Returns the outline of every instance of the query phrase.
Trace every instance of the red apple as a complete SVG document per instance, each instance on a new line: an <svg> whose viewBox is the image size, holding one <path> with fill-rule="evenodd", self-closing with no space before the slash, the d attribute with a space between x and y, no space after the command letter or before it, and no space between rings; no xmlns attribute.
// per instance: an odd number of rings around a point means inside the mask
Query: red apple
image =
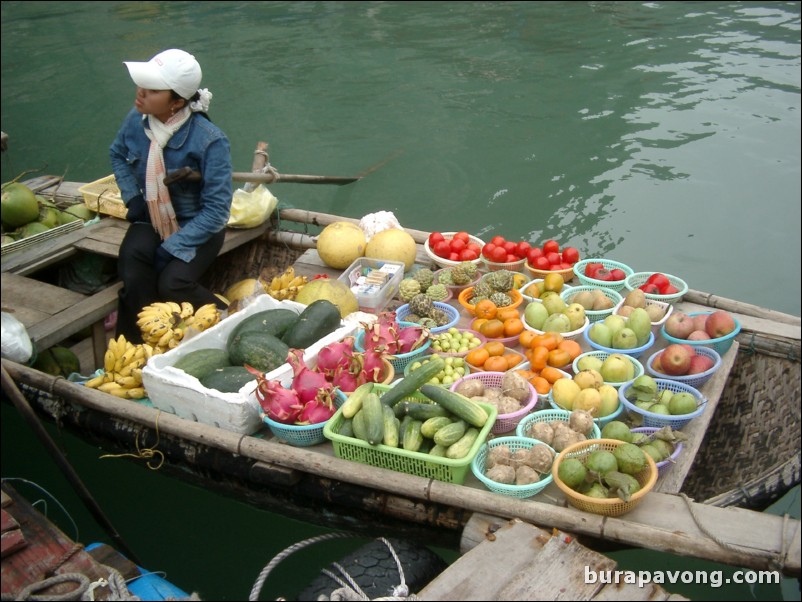
<svg viewBox="0 0 802 602"><path fill-rule="evenodd" d="M706 331L705 325L707 318L709 314L701 313L694 316L693 315L694 330Z"/></svg>
<svg viewBox="0 0 802 602"><path fill-rule="evenodd" d="M734 331L736 327L733 317L727 312L723 310L716 310L707 318L706 325L706 333L712 338L719 338L727 335Z"/></svg>
<svg viewBox="0 0 802 602"><path fill-rule="evenodd" d="M679 376L687 374L691 364L691 357L686 348L678 344L673 344L666 347L662 353L661 362L663 373L673 376Z"/></svg>
<svg viewBox="0 0 802 602"><path fill-rule="evenodd" d="M651 365L654 370L661 373L665 373L664 372L662 368L661 361L662 352L659 352L654 358Z"/></svg>
<svg viewBox="0 0 802 602"><path fill-rule="evenodd" d="M687 340L710 340L710 336L703 330L693 330L687 338Z"/></svg>
<svg viewBox="0 0 802 602"><path fill-rule="evenodd" d="M695 355L691 358L690 367L687 374L698 374L707 371L715 365L715 361L708 356L702 355Z"/></svg>
<svg viewBox="0 0 802 602"><path fill-rule="evenodd" d="M680 339L688 339L688 337L694 330L694 323L692 318L685 313L680 311L674 311L668 318L664 326L666 333L675 338Z"/></svg>
<svg viewBox="0 0 802 602"><path fill-rule="evenodd" d="M692 358L695 354L696 356L696 351L695 347L689 344L685 343L682 343L679 345L686 349Z"/></svg>

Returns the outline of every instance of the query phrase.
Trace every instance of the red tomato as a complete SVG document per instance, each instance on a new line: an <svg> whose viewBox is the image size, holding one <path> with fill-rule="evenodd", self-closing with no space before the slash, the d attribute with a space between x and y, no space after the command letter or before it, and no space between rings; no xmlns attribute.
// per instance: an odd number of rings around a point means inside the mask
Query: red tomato
<svg viewBox="0 0 802 602"><path fill-rule="evenodd" d="M503 245L506 241L504 237L500 235L497 235L492 238L490 242L497 246L499 246Z"/></svg>
<svg viewBox="0 0 802 602"><path fill-rule="evenodd" d="M530 266L534 267L537 258L543 256L542 250L538 247L532 247L527 254L527 260Z"/></svg>
<svg viewBox="0 0 802 602"><path fill-rule="evenodd" d="M484 245L481 250L481 254L488 259L492 261L492 255L493 251L496 247L495 243L489 242Z"/></svg>
<svg viewBox="0 0 802 602"><path fill-rule="evenodd" d="M505 250L507 254L515 254L517 247L516 243L515 243L511 241L507 241L502 245Z"/></svg>
<svg viewBox="0 0 802 602"><path fill-rule="evenodd" d="M459 253L463 250L467 248L467 242L461 238L456 238L451 240L450 245L450 249L452 252Z"/></svg>
<svg viewBox="0 0 802 602"><path fill-rule="evenodd" d="M507 254L503 246L496 246L493 250L490 259L492 262L502 263L506 261Z"/></svg>
<svg viewBox="0 0 802 602"><path fill-rule="evenodd" d="M448 257L451 250L449 242L445 240L440 240L442 241L437 242L433 250L435 254L441 257L446 258Z"/></svg>
<svg viewBox="0 0 802 602"><path fill-rule="evenodd" d="M654 284L661 290L670 285L670 281L667 276L661 273L654 273L646 280L646 284Z"/></svg>
<svg viewBox="0 0 802 602"><path fill-rule="evenodd" d="M515 254L507 254L507 256L505 262L508 263L513 263L520 260L520 258Z"/></svg>
<svg viewBox="0 0 802 602"><path fill-rule="evenodd" d="M460 261L472 261L478 259L479 255L474 249L466 248L459 253Z"/></svg>
<svg viewBox="0 0 802 602"><path fill-rule="evenodd" d="M532 266L536 269L541 270L549 270L551 265L548 260L545 256L540 256L535 259L535 264Z"/></svg>
<svg viewBox="0 0 802 602"><path fill-rule="evenodd" d="M626 279L626 274L622 269L616 268L610 271L611 281L620 281Z"/></svg>
<svg viewBox="0 0 802 602"><path fill-rule="evenodd" d="M555 252L555 253L559 252L559 243L554 240L548 240L543 244L542 248L545 255L551 252Z"/></svg>
<svg viewBox="0 0 802 602"><path fill-rule="evenodd" d="M602 267L595 271L593 278L598 280L605 281L612 281L612 276L610 271L603 267Z"/></svg>
<svg viewBox="0 0 802 602"><path fill-rule="evenodd" d="M481 253L482 249L482 246L475 242L472 241L468 243L467 248L472 250L476 252L477 256Z"/></svg>
<svg viewBox="0 0 802 602"><path fill-rule="evenodd" d="M452 261L460 261L458 253L452 251L452 252L449 253L448 259Z"/></svg>
<svg viewBox="0 0 802 602"><path fill-rule="evenodd" d="M585 275L590 278L596 278L596 273L600 270L604 268L603 264L598 262L590 262L585 267Z"/></svg>
<svg viewBox="0 0 802 602"><path fill-rule="evenodd" d="M573 264L579 261L579 254L578 250L574 247L565 247L562 252L562 257L564 262L569 264Z"/></svg>
<svg viewBox="0 0 802 602"><path fill-rule="evenodd" d="M654 284L645 283L638 287L638 288L644 291L644 293L653 294L660 294L659 288Z"/></svg>
<svg viewBox="0 0 802 602"><path fill-rule="evenodd" d="M444 240L443 234L439 232L431 232L428 238L428 241L430 249L434 250L436 243Z"/></svg>
<svg viewBox="0 0 802 602"><path fill-rule="evenodd" d="M527 258L529 250L532 248L530 243L526 241L520 241L517 245L516 254L520 260L522 258Z"/></svg>
<svg viewBox="0 0 802 602"><path fill-rule="evenodd" d="M453 239L457 240L461 240L466 243L470 242L470 238L468 233L464 231L461 231L454 234Z"/></svg>
<svg viewBox="0 0 802 602"><path fill-rule="evenodd" d="M567 263L563 262L564 263L559 264L559 269L562 270L568 270L572 268L572 264Z"/></svg>
<svg viewBox="0 0 802 602"><path fill-rule="evenodd" d="M556 252L546 252L545 256L549 264L552 265L561 264L561 259L560 254Z"/></svg>
<svg viewBox="0 0 802 602"><path fill-rule="evenodd" d="M660 294L665 295L670 295L675 294L679 292L679 288L675 287L669 283L669 285L662 289L660 289Z"/></svg>

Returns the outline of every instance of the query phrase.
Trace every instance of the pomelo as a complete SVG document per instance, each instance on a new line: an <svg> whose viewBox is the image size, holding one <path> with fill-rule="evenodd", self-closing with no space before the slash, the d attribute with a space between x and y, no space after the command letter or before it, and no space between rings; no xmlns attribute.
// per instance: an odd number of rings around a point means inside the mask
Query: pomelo
<svg viewBox="0 0 802 602"><path fill-rule="evenodd" d="M38 221L34 221L26 224L19 229L20 234L20 238L25 238L44 232L48 231L50 229L47 225L42 223Z"/></svg>
<svg viewBox="0 0 802 602"><path fill-rule="evenodd" d="M335 279L327 278L320 278L311 281L304 285L300 290L296 298L297 302L308 305L319 299L325 299L336 305L340 311L341 316L344 317L358 310L358 302L356 297L347 285Z"/></svg>
<svg viewBox="0 0 802 602"><path fill-rule="evenodd" d="M2 188L2 193L0 211L1 211L0 218L5 226L12 228L18 228L39 218L39 204L34 193L26 186L21 183L13 182L6 185Z"/></svg>
<svg viewBox="0 0 802 602"><path fill-rule="evenodd" d="M339 221L327 225L319 235L316 243L318 253L325 264L330 267L337 269L344 269L350 266L357 258L362 257L365 253L367 243L363 230L357 225L351 222Z"/></svg>
<svg viewBox="0 0 802 602"><path fill-rule="evenodd" d="M409 271L414 264L416 256L417 248L415 241L410 234L405 231L400 229L392 228L393 229L384 230L374 235L368 243L365 252L365 257L376 259L380 259L402 263L405 265L405 271Z"/></svg>
<svg viewBox="0 0 802 602"><path fill-rule="evenodd" d="M88 208L86 205L80 204L75 204L63 210L64 212L77 217L85 221L93 219L97 216L97 213Z"/></svg>

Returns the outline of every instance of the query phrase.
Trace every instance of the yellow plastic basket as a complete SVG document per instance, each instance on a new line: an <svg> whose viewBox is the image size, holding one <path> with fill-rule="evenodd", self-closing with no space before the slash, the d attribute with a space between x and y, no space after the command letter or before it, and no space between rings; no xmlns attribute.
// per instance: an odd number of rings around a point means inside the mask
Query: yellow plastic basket
<svg viewBox="0 0 802 602"><path fill-rule="evenodd" d="M584 495L570 488L559 478L558 474L560 463L568 458L576 458L582 461L594 451L599 450L613 451L625 442L611 439L590 439L567 447L556 458L552 466L553 481L566 496L569 502L578 509L591 513L614 517L622 515L634 509L654 487L658 477L658 470L654 461L648 454L644 454L647 461L647 467L633 477L641 484L641 489L632 495L629 501L625 502L619 498L595 498Z"/></svg>
<svg viewBox="0 0 802 602"><path fill-rule="evenodd" d="M101 213L122 219L126 219L127 209L121 197L114 175L111 175L82 186L78 190L83 196L85 205L93 211Z"/></svg>

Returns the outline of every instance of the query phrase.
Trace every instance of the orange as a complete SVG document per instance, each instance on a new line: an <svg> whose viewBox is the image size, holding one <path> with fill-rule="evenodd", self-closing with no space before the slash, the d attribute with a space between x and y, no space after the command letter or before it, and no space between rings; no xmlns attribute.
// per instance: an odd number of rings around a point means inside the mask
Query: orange
<svg viewBox="0 0 802 602"><path fill-rule="evenodd" d="M531 370L525 369L517 369L515 372L524 378L529 381L529 380L538 376L538 373Z"/></svg>
<svg viewBox="0 0 802 602"><path fill-rule="evenodd" d="M537 346L532 348L528 356L532 370L541 370L546 367L548 358L550 352L546 346Z"/></svg>
<svg viewBox="0 0 802 602"><path fill-rule="evenodd" d="M558 348L549 352L547 363L549 366L558 367L562 367L568 364L572 361L568 351Z"/></svg>
<svg viewBox="0 0 802 602"><path fill-rule="evenodd" d="M502 342L496 341L489 341L483 345L490 356L500 356L504 354L506 350L505 346Z"/></svg>
<svg viewBox="0 0 802 602"><path fill-rule="evenodd" d="M507 369L511 369L520 363L524 359L520 354L513 352L509 351L504 353L502 357L506 360L507 364Z"/></svg>
<svg viewBox="0 0 802 602"><path fill-rule="evenodd" d="M532 342L534 338L538 335L530 330L525 330L520 333L519 339L519 343L523 349L527 349L532 347Z"/></svg>
<svg viewBox="0 0 802 602"><path fill-rule="evenodd" d="M562 336L554 332L546 332L546 333L538 335L533 339L531 345L533 346L544 346L550 351L557 348L562 339Z"/></svg>
<svg viewBox="0 0 802 602"><path fill-rule="evenodd" d="M572 362L576 357L582 353L582 349L579 343L573 340L567 339L558 344L558 349L561 349L567 351Z"/></svg>
<svg viewBox="0 0 802 602"><path fill-rule="evenodd" d="M480 332L481 327L484 323L488 321L488 319L486 318L475 318L471 323L471 324L470 328L476 332Z"/></svg>
<svg viewBox="0 0 802 602"><path fill-rule="evenodd" d="M478 367L482 367L485 362L490 356L487 350L482 346L476 348L472 350L466 355L465 360L470 364Z"/></svg>
<svg viewBox="0 0 802 602"><path fill-rule="evenodd" d="M556 368L549 366L547 366L541 370L541 376L550 383L552 384L560 378L564 378L566 376Z"/></svg>
<svg viewBox="0 0 802 602"><path fill-rule="evenodd" d="M488 299L483 299L476 304L474 310L474 315L478 318L483 318L492 319L496 317L497 309L497 305Z"/></svg>
<svg viewBox="0 0 802 602"><path fill-rule="evenodd" d="M490 371L503 372L507 370L509 366L507 361L504 357L500 356L490 356L484 363L483 367L486 371Z"/></svg>
<svg viewBox="0 0 802 602"><path fill-rule="evenodd" d="M534 387L538 394L544 395L548 394L551 389L551 383L547 380L541 376L536 376L528 379L530 383Z"/></svg>
<svg viewBox="0 0 802 602"><path fill-rule="evenodd" d="M504 332L504 336L509 337L518 335L522 333L524 329L524 326L522 320L518 318L510 318L503 321Z"/></svg>
<svg viewBox="0 0 802 602"><path fill-rule="evenodd" d="M504 334L504 325L502 321L493 318L481 325L479 332L489 338L501 338Z"/></svg>
<svg viewBox="0 0 802 602"><path fill-rule="evenodd" d="M495 317L503 321L514 318L519 319L520 315L517 308L503 307L498 308Z"/></svg>

